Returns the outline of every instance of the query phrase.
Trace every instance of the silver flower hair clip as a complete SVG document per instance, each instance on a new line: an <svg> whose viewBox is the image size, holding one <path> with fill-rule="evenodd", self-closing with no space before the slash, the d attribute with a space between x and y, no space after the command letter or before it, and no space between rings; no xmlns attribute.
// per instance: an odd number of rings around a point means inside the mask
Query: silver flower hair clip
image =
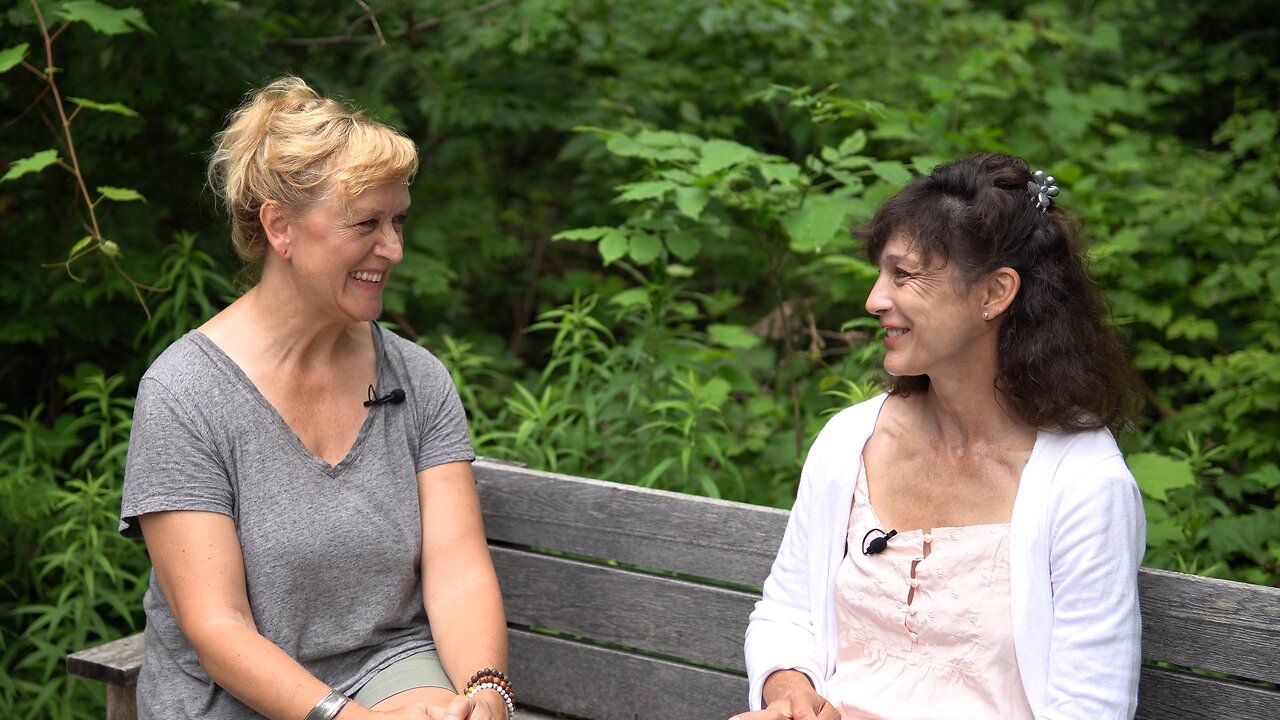
<svg viewBox="0 0 1280 720"><path fill-rule="evenodd" d="M1056 186L1054 177L1045 175L1043 171L1037 169L1033 174L1033 180L1028 182L1028 189L1035 194L1037 206L1045 213L1052 205L1053 201L1060 193L1060 189Z"/></svg>

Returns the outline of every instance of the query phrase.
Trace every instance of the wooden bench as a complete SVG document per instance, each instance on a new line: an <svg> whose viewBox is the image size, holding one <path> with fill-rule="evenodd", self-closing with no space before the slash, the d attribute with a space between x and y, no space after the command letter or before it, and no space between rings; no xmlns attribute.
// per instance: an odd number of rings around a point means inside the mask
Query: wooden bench
<svg viewBox="0 0 1280 720"><path fill-rule="evenodd" d="M594 720L722 720L745 709L747 690L741 649L746 622L780 541L788 515L784 511L540 472L482 459L475 466L493 558L499 574L510 627L511 671L525 718L573 717ZM1227 720L1233 718L1280 719L1280 589L1144 569L1140 578L1146 663L1141 682L1139 718ZM107 682L110 720L134 719L133 689L141 659L140 635L72 654L67 661L69 672Z"/></svg>

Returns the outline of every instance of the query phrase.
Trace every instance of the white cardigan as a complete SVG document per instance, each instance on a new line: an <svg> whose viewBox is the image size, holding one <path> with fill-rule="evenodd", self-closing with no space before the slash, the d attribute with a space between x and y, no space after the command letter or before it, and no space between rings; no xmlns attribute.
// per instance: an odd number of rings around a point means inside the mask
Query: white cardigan
<svg viewBox="0 0 1280 720"><path fill-rule="evenodd" d="M1145 518L1139 492L1111 434L1104 430L1070 434L1041 430L1022 476L1012 514L1010 532L1010 585L1015 652L1028 701L1037 720L1132 720L1136 709L1140 654L1140 621L1136 579L1145 546ZM852 497L865 443L871 435L886 394L844 410L831 419L815 441L805 463L797 496L782 543L747 630L745 652L752 710L761 709L763 681L775 670L796 669L806 674L823 697L825 684L834 673L837 645L834 589L837 570L843 558Z"/></svg>

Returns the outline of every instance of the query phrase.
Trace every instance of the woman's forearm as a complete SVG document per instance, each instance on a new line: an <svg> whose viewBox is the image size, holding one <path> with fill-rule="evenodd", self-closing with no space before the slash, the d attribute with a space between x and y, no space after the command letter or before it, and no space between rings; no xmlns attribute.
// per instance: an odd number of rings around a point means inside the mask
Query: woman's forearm
<svg viewBox="0 0 1280 720"><path fill-rule="evenodd" d="M253 629L238 621L206 622L188 632L189 639L196 651L201 665L211 680L257 712L272 720L301 720L332 689L313 676L285 652ZM351 700L337 716L343 720L360 720L371 716L371 712Z"/></svg>

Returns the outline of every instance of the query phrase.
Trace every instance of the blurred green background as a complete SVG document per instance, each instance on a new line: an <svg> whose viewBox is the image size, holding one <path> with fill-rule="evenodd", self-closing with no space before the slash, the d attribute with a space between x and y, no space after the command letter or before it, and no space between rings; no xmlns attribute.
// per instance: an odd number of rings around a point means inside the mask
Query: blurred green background
<svg viewBox="0 0 1280 720"><path fill-rule="evenodd" d="M1147 502L1150 566L1280 585L1280 194L1279 190L1280 7L1273 2L906 0L366 0L362 2L17 0L0 13L0 304L0 715L19 718L101 716L99 692L62 674L64 652L138 629L147 565L143 548L114 534L135 383L157 352L235 297L238 266L203 173L211 136L245 93L288 71L406 131L423 153L402 267L391 277L384 321L437 353L455 375L480 453L557 471L787 507L808 445L829 414L882 388L875 326L861 305L874 276L847 233L907 180L943 160L988 149L1012 153L1060 178L1062 207L1083 221L1094 273L1133 354L1147 397L1141 422L1119 436Z"/></svg>

